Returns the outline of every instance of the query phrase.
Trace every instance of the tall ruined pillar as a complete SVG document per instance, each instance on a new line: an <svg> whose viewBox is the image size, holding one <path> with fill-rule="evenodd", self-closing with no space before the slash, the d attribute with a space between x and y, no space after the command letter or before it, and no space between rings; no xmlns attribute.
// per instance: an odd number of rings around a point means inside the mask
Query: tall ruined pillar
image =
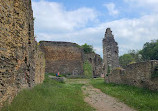
<svg viewBox="0 0 158 111"><path fill-rule="evenodd" d="M112 32L110 28L107 28L105 33L105 37L103 39L103 66L105 76L108 72L108 71L113 69L117 67L119 67L119 60L118 53L119 53L118 49L117 42L115 42L114 35L112 35Z"/></svg>

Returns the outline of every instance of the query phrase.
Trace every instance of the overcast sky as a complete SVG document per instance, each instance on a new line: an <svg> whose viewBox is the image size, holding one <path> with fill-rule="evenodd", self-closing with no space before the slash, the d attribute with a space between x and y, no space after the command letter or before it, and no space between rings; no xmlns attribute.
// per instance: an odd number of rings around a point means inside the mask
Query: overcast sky
<svg viewBox="0 0 158 111"><path fill-rule="evenodd" d="M32 0L32 4L34 13L35 21L35 33L37 41L45 40L50 41L64 41L73 42L77 43L81 45L85 43L92 45L98 54L102 55L102 40L104 36L106 28L110 27L113 32L116 41L118 42L120 55L125 53L131 49L141 49L144 43L154 39L158 39L158 0Z"/></svg>

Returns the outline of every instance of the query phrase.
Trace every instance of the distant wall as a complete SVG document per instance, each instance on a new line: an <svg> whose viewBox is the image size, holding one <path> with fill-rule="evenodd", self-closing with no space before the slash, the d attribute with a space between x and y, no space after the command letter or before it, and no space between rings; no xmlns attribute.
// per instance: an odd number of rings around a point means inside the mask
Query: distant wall
<svg viewBox="0 0 158 111"><path fill-rule="evenodd" d="M131 85L139 87L147 88L153 90L158 90L158 61L154 60L156 61L150 61L137 63L129 65L124 69L122 69L118 68L114 70L107 76L106 77L106 82L110 83L123 84Z"/></svg>
<svg viewBox="0 0 158 111"><path fill-rule="evenodd" d="M79 75L83 74L83 52L82 50L77 44L68 42L61 42L45 41L41 41L40 44L40 46L42 50L45 54L46 62L46 72L49 73L56 73L60 72L62 74Z"/></svg>
<svg viewBox="0 0 158 111"><path fill-rule="evenodd" d="M93 77L101 77L102 73L103 75L102 62L102 57L101 59L100 55L94 53L90 53L88 54L84 54L84 61L89 61L90 65L91 64L93 71Z"/></svg>
<svg viewBox="0 0 158 111"><path fill-rule="evenodd" d="M31 0L0 0L0 107L3 106L3 102L7 101L11 102L16 94L23 88L33 87L35 84L40 83L43 81L44 77L44 69L43 65L44 63L44 59L41 52L40 51L34 37L34 26L33 13L31 5Z"/></svg>

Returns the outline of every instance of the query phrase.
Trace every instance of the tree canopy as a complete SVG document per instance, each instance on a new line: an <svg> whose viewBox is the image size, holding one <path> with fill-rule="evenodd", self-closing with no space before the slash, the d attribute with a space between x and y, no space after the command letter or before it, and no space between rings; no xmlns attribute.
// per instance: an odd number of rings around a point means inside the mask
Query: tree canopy
<svg viewBox="0 0 158 111"><path fill-rule="evenodd" d="M150 42L146 42L143 47L143 48L140 52L140 53L142 56L143 60L158 60L158 40L153 40Z"/></svg>
<svg viewBox="0 0 158 111"><path fill-rule="evenodd" d="M119 57L119 61L121 66L124 67L129 64L135 62L137 62L149 60L158 60L158 40L153 40L150 42L146 42L144 45L142 50L137 50L139 51L134 50L130 50L128 53L123 55Z"/></svg>
<svg viewBox="0 0 158 111"><path fill-rule="evenodd" d="M91 53L94 52L93 46L91 45L89 45L85 43L85 44L81 46L83 49L85 54L86 53L87 55L87 53Z"/></svg>
<svg viewBox="0 0 158 111"><path fill-rule="evenodd" d="M124 67L130 63L135 61L131 54L124 54L124 55L119 57L119 61L121 66Z"/></svg>

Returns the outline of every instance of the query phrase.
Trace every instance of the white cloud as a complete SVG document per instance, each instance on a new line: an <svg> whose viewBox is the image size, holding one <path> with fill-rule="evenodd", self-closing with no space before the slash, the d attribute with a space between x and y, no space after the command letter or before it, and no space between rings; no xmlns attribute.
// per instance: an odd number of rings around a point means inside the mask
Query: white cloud
<svg viewBox="0 0 158 111"><path fill-rule="evenodd" d="M64 34L59 34L61 33L55 34L38 34L38 40L43 40L41 39L45 38L45 40L65 41L75 42L81 45L82 44L87 43L93 45L96 50L96 52L102 55L102 40L104 36L105 29L109 26L112 30L116 40L119 44L120 54L127 52L127 50L132 49L141 49L144 43L153 39L158 39L158 30L157 32L158 26L158 15L147 15L149 16L144 16L140 18L136 19L122 19L110 22L99 24L98 26L91 28L85 28L79 31L75 31Z"/></svg>
<svg viewBox="0 0 158 111"><path fill-rule="evenodd" d="M127 2L136 2L142 4L158 4L158 0L124 0Z"/></svg>
<svg viewBox="0 0 158 111"><path fill-rule="evenodd" d="M158 12L158 0L123 0L132 6L133 7L144 7L146 9L151 10L155 12Z"/></svg>
<svg viewBox="0 0 158 111"><path fill-rule="evenodd" d="M119 12L116 8L114 3L107 3L109 4L104 4L104 5L107 9L108 10L110 15L114 16L119 14Z"/></svg>
<svg viewBox="0 0 158 111"><path fill-rule="evenodd" d="M127 50L132 49L141 49L144 43L151 40L156 39L158 39L158 30L157 32L158 26L158 14L156 15L148 15L135 19L124 19L118 20L103 24L101 25L104 25L108 27L111 27L113 31L115 37L119 43L120 49L121 49L120 52L121 54L127 52ZM122 49L122 53L121 51Z"/></svg>
<svg viewBox="0 0 158 111"><path fill-rule="evenodd" d="M96 20L97 16L96 11L90 8L81 8L71 11L67 11L63 5L55 2L39 1L41 2L33 2L33 4L34 16L36 17L35 21L35 25L37 29L37 30L42 31L48 31L59 32L71 31L75 29L76 28L81 28L85 26L88 22L92 21L94 22Z"/></svg>
<svg viewBox="0 0 158 111"><path fill-rule="evenodd" d="M158 32L156 31L158 28L158 14L156 15L148 15L135 19L123 19L110 22L105 24L106 25L112 27L113 29L117 34L118 37L119 35L119 38L129 39L132 42L139 42L145 39L148 40L155 39L153 38L158 37Z"/></svg>
<svg viewBox="0 0 158 111"><path fill-rule="evenodd" d="M142 16L143 17L133 19L129 19L125 18L109 22L100 23L94 27L88 27L86 26L89 21L94 22L97 18L97 16L95 10L88 8L80 8L76 10L71 11L67 11L61 4L54 2L47 2L41 1L39 2L33 2L34 16L36 17L35 21L36 23L35 27L37 38L38 41L42 40L57 41L66 41L73 42L77 43L81 45L82 44L87 43L94 46L94 49L96 49L96 52L102 55L102 40L104 36L105 30L109 26L112 30L116 40L119 44L120 54L127 52L127 50L132 49L141 49L144 43L153 39L158 39L158 14L154 14ZM113 9L115 9L115 6L113 6Z"/></svg>

